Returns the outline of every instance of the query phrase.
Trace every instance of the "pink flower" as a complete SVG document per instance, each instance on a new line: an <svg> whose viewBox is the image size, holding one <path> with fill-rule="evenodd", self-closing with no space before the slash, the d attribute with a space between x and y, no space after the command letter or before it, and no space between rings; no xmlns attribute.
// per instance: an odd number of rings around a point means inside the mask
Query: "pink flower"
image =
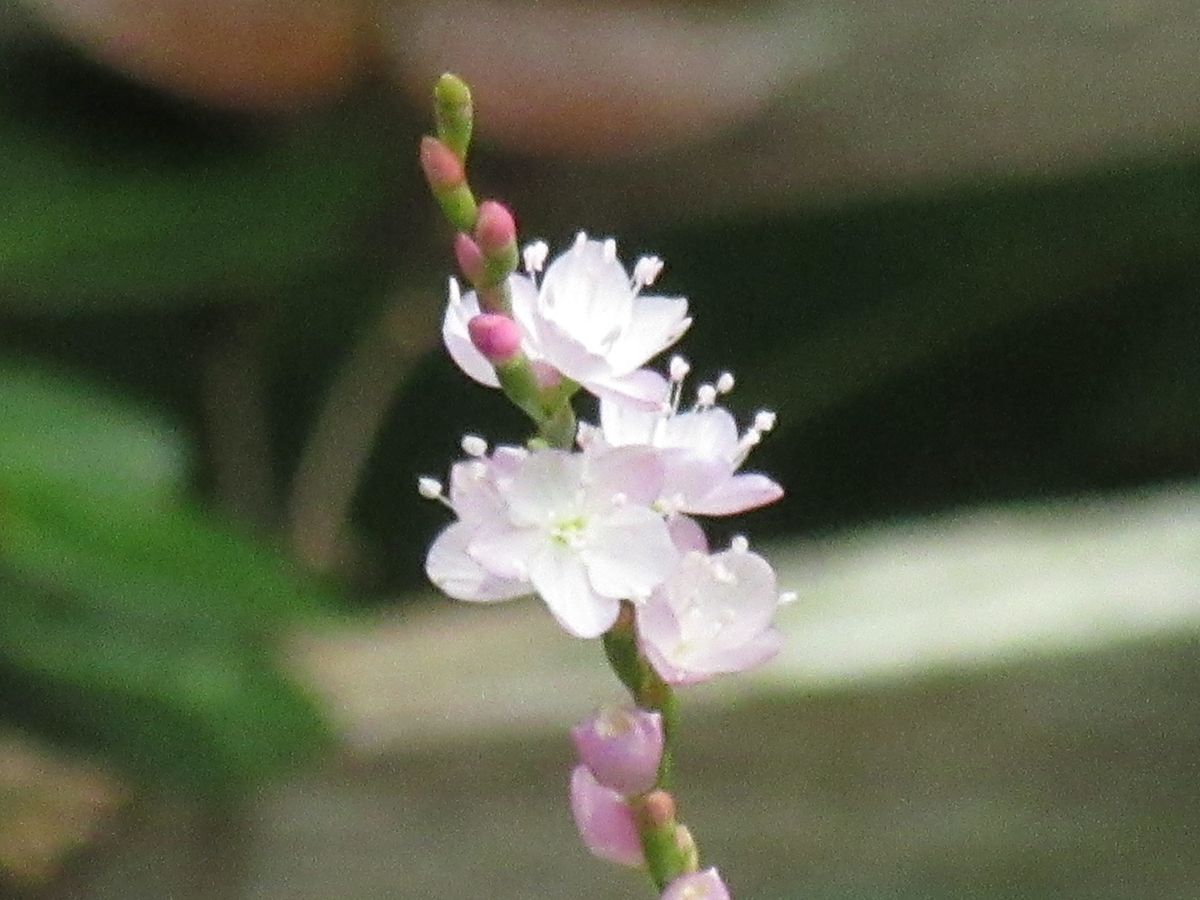
<svg viewBox="0 0 1200 900"><path fill-rule="evenodd" d="M711 555L695 551L688 552L670 578L654 592L646 603L636 608L637 622L643 650L656 670L670 684L701 682L719 674L748 670L770 659L779 649L781 637L770 624L780 601L774 572L763 558L745 549L743 538L734 549Z"/></svg>
<svg viewBox="0 0 1200 900"><path fill-rule="evenodd" d="M691 411L678 412L680 384L687 365L677 357L672 362L672 382L676 387L666 409L650 411L615 403L605 398L601 400L599 439L608 446L651 446L658 450L666 471L658 506L666 512L699 515L730 515L765 505L779 499L784 492L776 482L758 473L738 474L738 470L764 433L774 426L774 414L764 411L756 415L753 425L740 435L732 414L714 403L718 388L702 384L696 406ZM732 377L726 373L719 384L732 386Z"/></svg>
<svg viewBox="0 0 1200 900"><path fill-rule="evenodd" d="M501 600L536 591L565 630L578 637L596 638L614 624L622 598L643 599L671 574L678 557L667 523L649 506L660 489L663 468L655 456L642 448L627 448L602 454L571 453L551 448L530 452L501 447L492 457L454 466L449 504L460 518L438 537L427 556L426 569L431 580L453 598L477 601Z"/></svg>
<svg viewBox="0 0 1200 900"><path fill-rule="evenodd" d="M599 784L585 765L579 765L572 772L570 785L571 807L580 837L591 853L601 858L627 866L636 867L644 865L644 857L640 838L632 809L618 793Z"/></svg>
<svg viewBox="0 0 1200 900"><path fill-rule="evenodd" d="M656 785L664 746L663 719L659 713L638 709L627 709L608 707L572 729L572 738L580 758L600 784L626 796L644 793Z"/></svg>
<svg viewBox="0 0 1200 900"><path fill-rule="evenodd" d="M684 875L672 882L661 896L661 900L730 900L730 893L714 867L703 871Z"/></svg>
<svg viewBox="0 0 1200 900"><path fill-rule="evenodd" d="M551 262L540 285L530 276L512 275L509 280L513 319L522 327L522 348L531 361L546 363L594 394L653 410L667 399L668 387L662 376L642 366L676 341L690 325L685 297L641 296L640 289L652 282L662 264L654 258L640 259L632 279L616 256L616 242L591 240L580 232L572 248ZM478 382L495 388L500 385L493 368L471 343L467 328L469 321L482 312L476 292L461 293L456 282L451 279L450 296L443 324L443 337L449 353L463 371ZM541 253L526 254L532 265L540 265Z"/></svg>

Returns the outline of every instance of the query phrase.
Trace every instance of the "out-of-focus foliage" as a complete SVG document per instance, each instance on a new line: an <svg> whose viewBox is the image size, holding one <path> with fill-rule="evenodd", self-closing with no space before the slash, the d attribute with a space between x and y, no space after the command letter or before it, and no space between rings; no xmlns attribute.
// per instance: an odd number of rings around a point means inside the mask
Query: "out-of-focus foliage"
<svg viewBox="0 0 1200 900"><path fill-rule="evenodd" d="M277 670L279 630L332 608L324 591L306 584L284 562L181 503L185 451L178 436L164 424L88 385L25 367L0 369L0 710L5 717L69 743L107 755L140 777L171 782L204 792L223 791L270 774L313 753L328 735L314 704Z"/></svg>

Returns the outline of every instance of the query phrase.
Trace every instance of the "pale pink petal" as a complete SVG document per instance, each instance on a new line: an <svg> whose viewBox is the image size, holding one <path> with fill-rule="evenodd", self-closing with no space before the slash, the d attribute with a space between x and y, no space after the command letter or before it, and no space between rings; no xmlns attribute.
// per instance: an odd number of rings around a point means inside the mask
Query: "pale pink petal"
<svg viewBox="0 0 1200 900"><path fill-rule="evenodd" d="M625 375L615 376L604 374L585 379L575 378L590 392L601 398L620 403L626 403L645 410L659 410L668 399L669 387L667 380L660 374L648 369L640 369Z"/></svg>
<svg viewBox="0 0 1200 900"><path fill-rule="evenodd" d="M625 372L639 367L677 341L690 325L692 320L687 317L688 301L681 297L642 296L634 300L629 323L606 356L614 371Z"/></svg>
<svg viewBox="0 0 1200 900"><path fill-rule="evenodd" d="M672 573L678 560L678 554L666 524L659 515L644 507L626 506L615 509L610 514L592 524L587 533L587 542L580 552L592 585L599 595L616 598L641 598L646 596Z"/></svg>
<svg viewBox="0 0 1200 900"><path fill-rule="evenodd" d="M474 561L485 570L498 577L516 579L524 579L528 577L529 560L538 552L546 537L534 528L523 529L509 528L476 528L467 546L467 552Z"/></svg>
<svg viewBox="0 0 1200 900"><path fill-rule="evenodd" d="M644 864L644 857L640 838L632 810L622 797L614 791L599 785L585 765L579 765L572 771L570 788L572 812L581 838L591 853L601 858L635 868Z"/></svg>
<svg viewBox="0 0 1200 900"><path fill-rule="evenodd" d="M619 446L636 444L651 445L656 426L662 419L662 415L656 410L649 410L623 403L610 397L602 397L599 405L600 415L600 427L605 441L612 446Z"/></svg>
<svg viewBox="0 0 1200 900"><path fill-rule="evenodd" d="M625 326L632 314L633 294L628 274L616 257L606 254L603 242L594 240L577 240L573 247L550 263L543 278L539 300L539 310L543 318L555 322L579 341L594 349L603 343L612 332Z"/></svg>
<svg viewBox="0 0 1200 900"><path fill-rule="evenodd" d="M697 515L728 515L738 513L763 506L778 500L784 493L780 485L764 475L753 473L735 475L717 485L714 489L698 499L690 500L684 508L686 512Z"/></svg>
<svg viewBox="0 0 1200 900"><path fill-rule="evenodd" d="M492 366L474 346L468 333L468 322L481 312L476 295L473 291L459 297L457 287L453 287L444 317L442 331L444 343L450 356L463 372L476 381L490 387L499 387L499 381Z"/></svg>
<svg viewBox="0 0 1200 900"><path fill-rule="evenodd" d="M732 460L737 450L739 435L736 422L731 414L721 406L677 414L668 420L663 428L660 440L656 442L661 446L689 449L696 454Z"/></svg>
<svg viewBox="0 0 1200 900"><path fill-rule="evenodd" d="M483 569L466 551L475 528L466 523L457 522L444 529L429 549L426 560L426 572L431 581L447 595L459 600L482 602L507 600L532 593L529 582L497 577Z"/></svg>
<svg viewBox="0 0 1200 900"><path fill-rule="evenodd" d="M714 867L703 871L686 874L671 882L661 897L661 900L730 900L730 893Z"/></svg>
<svg viewBox="0 0 1200 900"><path fill-rule="evenodd" d="M664 465L656 449L646 446L631 446L600 450L588 454L587 469L587 490L590 506L606 511L611 506L613 498L620 495L629 503L645 506L651 505L659 498L665 473Z"/></svg>
<svg viewBox="0 0 1200 900"><path fill-rule="evenodd" d="M708 543L707 538L701 526L693 519L685 515L676 514L669 519L667 523L673 541L680 554L690 551L708 552Z"/></svg>
<svg viewBox="0 0 1200 900"><path fill-rule="evenodd" d="M586 639L598 637L610 628L616 620L620 607L619 598L600 596L591 586L587 571L577 553L564 545L551 542L543 545L529 564L529 577L534 587L561 626L574 636Z"/></svg>
<svg viewBox="0 0 1200 900"><path fill-rule="evenodd" d="M520 525L534 525L543 527L553 520L571 516L579 506L584 464L580 455L552 449L532 453L518 468L506 493L512 521Z"/></svg>

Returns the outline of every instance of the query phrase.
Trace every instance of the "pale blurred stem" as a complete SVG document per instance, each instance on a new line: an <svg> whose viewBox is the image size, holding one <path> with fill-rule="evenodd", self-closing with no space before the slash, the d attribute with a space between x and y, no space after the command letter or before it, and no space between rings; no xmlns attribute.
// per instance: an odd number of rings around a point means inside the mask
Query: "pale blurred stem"
<svg viewBox="0 0 1200 900"><path fill-rule="evenodd" d="M427 341L404 341L403 335L425 334L427 329L406 326L406 309L420 307L394 302L358 344L332 384L303 452L292 482L289 509L290 542L295 556L312 570L326 572L334 569L343 557L350 506L377 435L395 395L418 358L428 350Z"/></svg>
<svg viewBox="0 0 1200 900"><path fill-rule="evenodd" d="M202 373L202 401L214 478L214 492L221 507L240 520L262 528L274 525L277 512L267 421L267 405L262 374L261 340L264 321L256 311L236 310L224 321L214 344L207 355Z"/></svg>

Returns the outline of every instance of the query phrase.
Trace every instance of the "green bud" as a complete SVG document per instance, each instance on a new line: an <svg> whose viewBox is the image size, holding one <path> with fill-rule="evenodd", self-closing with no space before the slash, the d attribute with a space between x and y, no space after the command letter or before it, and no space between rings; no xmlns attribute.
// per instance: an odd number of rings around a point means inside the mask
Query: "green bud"
<svg viewBox="0 0 1200 900"><path fill-rule="evenodd" d="M457 155L461 160L465 161L472 134L473 122L473 114L471 93L466 83L458 77L450 73L444 73L437 82L434 91L436 124L439 139Z"/></svg>
<svg viewBox="0 0 1200 900"><path fill-rule="evenodd" d="M454 229L461 232L470 232L474 226L477 217L478 209L474 196L468 184L464 182L455 187L442 190L433 190L434 195L442 210L444 215Z"/></svg>

